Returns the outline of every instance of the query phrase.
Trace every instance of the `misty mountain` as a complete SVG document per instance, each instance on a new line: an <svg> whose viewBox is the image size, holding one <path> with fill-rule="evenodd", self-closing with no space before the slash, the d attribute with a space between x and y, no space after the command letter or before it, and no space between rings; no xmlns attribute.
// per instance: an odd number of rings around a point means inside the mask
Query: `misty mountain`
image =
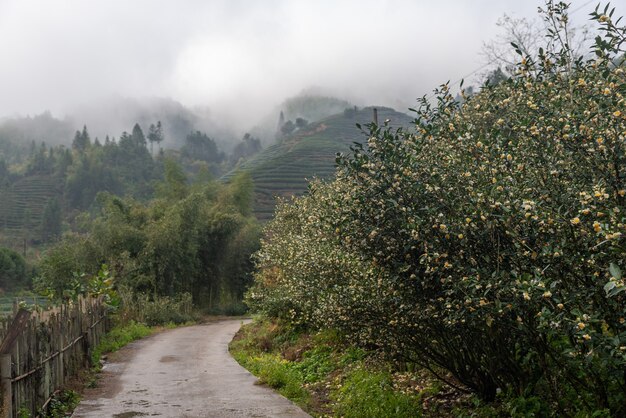
<svg viewBox="0 0 626 418"><path fill-rule="evenodd" d="M278 106L271 111L258 125L251 129L250 133L255 136L260 138L265 143L270 144L275 141L279 123L280 113L283 112L284 121L294 121L298 118L302 118L311 123L316 122L328 117L342 112L347 108L354 108L353 104L345 100L328 96L304 93L297 96L286 99Z"/></svg>
<svg viewBox="0 0 626 418"><path fill-rule="evenodd" d="M63 145L70 146L75 132L86 126L92 139L99 138L102 143L106 136L118 138L124 132L130 132L136 122L147 132L150 125L161 121L164 129L164 140L161 145L165 148L179 148L184 144L186 136L192 132L201 131L212 137L223 150L230 151L243 136L235 133L240 130L228 127L216 120L208 108L189 109L171 98L147 98L143 99L115 97L105 100L93 102L71 110L64 119L56 118L49 111L33 116L7 118L0 120L0 149L17 146L25 149L33 141L38 144L44 142L49 145ZM8 150L5 154L11 154Z"/></svg>
<svg viewBox="0 0 626 418"><path fill-rule="evenodd" d="M92 103L71 111L71 118L77 126L87 125L92 137L119 136L121 132L128 131L137 123L147 132L149 125L161 120L164 131L164 140L161 146L165 148L179 148L183 145L187 135L196 131L201 131L214 138L221 148L229 150L233 146L229 144L236 140L240 139L233 129L220 125L219 121L214 120L210 110L206 108L191 109L172 99L163 97L139 98L114 97L106 100Z"/></svg>
<svg viewBox="0 0 626 418"><path fill-rule="evenodd" d="M17 143L29 144L33 141L38 143L44 142L49 145L70 144L75 128L71 121L58 119L52 116L51 112L45 112L39 115L22 117L6 118L0 121L0 139Z"/></svg>
<svg viewBox="0 0 626 418"><path fill-rule="evenodd" d="M28 152L31 142L70 146L75 132L86 126L92 140L97 138L103 143L106 136L119 139L123 132L130 132L137 122L146 133L150 125L161 121L164 132L164 139L160 146L166 149L179 149L184 146L187 135L200 131L210 137L222 152L231 153L246 135L258 138L267 146L276 143L279 120L282 111L285 123L291 121L295 124L298 118L307 123L312 123L354 107L350 102L334 97L305 93L294 97L287 99L269 113L262 121L251 128L257 122L253 119L247 120L243 114L237 119L243 122L234 123L230 120L223 120L218 116L219 110L206 107L189 108L170 98L132 98L116 96L105 100L94 101L69 111L64 119L54 117L49 111L35 116L8 118L0 121L0 152L9 160L11 155L16 155L15 147L22 148L21 154Z"/></svg>

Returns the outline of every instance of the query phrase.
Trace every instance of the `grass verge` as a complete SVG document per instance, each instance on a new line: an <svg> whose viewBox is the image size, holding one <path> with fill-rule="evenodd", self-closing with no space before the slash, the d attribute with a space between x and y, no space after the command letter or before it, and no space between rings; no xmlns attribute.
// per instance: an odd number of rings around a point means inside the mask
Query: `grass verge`
<svg viewBox="0 0 626 418"><path fill-rule="evenodd" d="M258 318L253 323L243 326L230 345L231 354L244 367L259 378L259 383L268 385L296 403L313 416L320 417L332 416L353 417L389 417L452 416L454 410L470 402L470 398L443 385L424 370L402 371L372 354L346 344L337 333L328 330L312 334L299 332L281 324Z"/></svg>
<svg viewBox="0 0 626 418"><path fill-rule="evenodd" d="M134 341L148 336L155 332L158 328L156 327L150 327L144 324L131 321L128 324L115 326L111 331L104 336L99 344L95 348L92 353L92 364L96 365L96 367L99 367L101 357L105 353L115 352L126 345Z"/></svg>

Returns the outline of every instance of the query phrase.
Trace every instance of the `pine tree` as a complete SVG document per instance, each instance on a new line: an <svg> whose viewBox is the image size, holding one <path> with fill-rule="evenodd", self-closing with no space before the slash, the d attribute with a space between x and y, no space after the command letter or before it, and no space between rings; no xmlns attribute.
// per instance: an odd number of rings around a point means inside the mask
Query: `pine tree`
<svg viewBox="0 0 626 418"><path fill-rule="evenodd" d="M72 144L72 148L82 153L89 147L90 143L90 138L85 124L83 128L82 132L76 131Z"/></svg>
<svg viewBox="0 0 626 418"><path fill-rule="evenodd" d="M153 147L154 143L160 144L163 140L163 134L162 125L159 120L156 125L151 124L149 128L149 132L147 137L150 144L150 151L151 155L154 155L153 151Z"/></svg>
<svg viewBox="0 0 626 418"><path fill-rule="evenodd" d="M146 139L141 128L138 123L136 123L133 128L132 135L131 135L133 143L137 146L140 147L145 147L147 144Z"/></svg>

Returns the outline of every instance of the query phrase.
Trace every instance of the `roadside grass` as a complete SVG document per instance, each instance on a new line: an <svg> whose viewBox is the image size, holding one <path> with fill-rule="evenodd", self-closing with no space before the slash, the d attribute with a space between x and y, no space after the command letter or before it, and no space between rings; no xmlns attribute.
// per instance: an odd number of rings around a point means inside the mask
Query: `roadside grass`
<svg viewBox="0 0 626 418"><path fill-rule="evenodd" d="M383 417L387 416L402 417L413 417L421 415L420 396L410 396L395 389L391 373L384 371L373 372L361 367L347 373L341 386L331 394L335 403L334 411L338 416L349 417Z"/></svg>
<svg viewBox="0 0 626 418"><path fill-rule="evenodd" d="M230 352L239 363L260 379L258 383L268 385L300 406L310 414L316 417L340 416L347 417L388 417L453 416L453 410L470 402L469 397L442 385L424 370L399 372L397 368L368 352L345 343L337 333L331 330L310 334L258 317L254 322L243 326L230 345Z"/></svg>
<svg viewBox="0 0 626 418"><path fill-rule="evenodd" d="M100 360L103 354L117 351L117 350L134 341L148 336L152 334L158 329L163 327L150 327L144 324L131 321L129 323L116 326L104 336L100 342L95 348L92 353L92 363L98 370L100 367Z"/></svg>
<svg viewBox="0 0 626 418"><path fill-rule="evenodd" d="M259 378L259 382L275 389L284 396L303 407L309 404L310 396L302 386L301 377L297 370L288 366L289 362L277 353L270 352L273 347L274 339L278 336L276 332L277 328L268 322L264 322L257 328L247 325L243 326L229 347L234 358L253 374Z"/></svg>

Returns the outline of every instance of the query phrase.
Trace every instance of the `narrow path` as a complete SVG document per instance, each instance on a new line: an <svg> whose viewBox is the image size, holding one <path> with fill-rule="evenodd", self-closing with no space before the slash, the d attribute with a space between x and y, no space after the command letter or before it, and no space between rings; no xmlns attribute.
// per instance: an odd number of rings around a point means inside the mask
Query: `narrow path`
<svg viewBox="0 0 626 418"><path fill-rule="evenodd" d="M187 417L309 417L301 409L269 388L255 384L257 379L237 363L228 353L228 345L241 324L241 320L226 320L218 322L169 330L131 344L120 351L105 368L97 388L88 390L72 417L107 417L126 418L144 416Z"/></svg>

